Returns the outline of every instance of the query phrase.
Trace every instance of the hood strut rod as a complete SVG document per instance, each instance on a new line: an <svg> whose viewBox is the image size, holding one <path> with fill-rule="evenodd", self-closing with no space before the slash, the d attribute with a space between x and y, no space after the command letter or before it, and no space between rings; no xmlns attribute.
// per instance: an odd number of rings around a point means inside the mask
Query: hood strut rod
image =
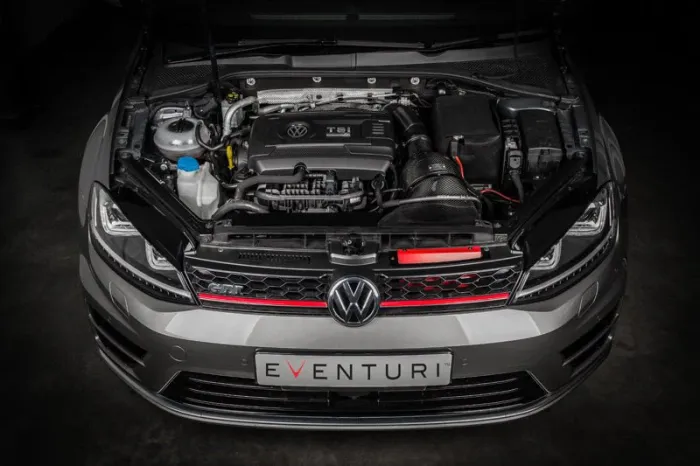
<svg viewBox="0 0 700 466"><path fill-rule="evenodd" d="M208 52L211 64L211 85L219 110L218 114L221 115L221 104L222 98L219 77L219 72L215 49L215 45L211 28L210 19L208 8L208 0L201 0L202 12L202 19L205 31L207 36Z"/></svg>

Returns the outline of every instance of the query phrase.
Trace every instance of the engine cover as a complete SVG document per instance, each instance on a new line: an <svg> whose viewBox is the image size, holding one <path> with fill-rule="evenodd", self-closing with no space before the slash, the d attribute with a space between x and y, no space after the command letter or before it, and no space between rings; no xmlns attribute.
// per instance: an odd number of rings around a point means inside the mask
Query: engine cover
<svg viewBox="0 0 700 466"><path fill-rule="evenodd" d="M338 179L347 180L356 177L367 182L380 174L385 174L393 161L395 152L393 120L387 112L351 111L339 111L328 112L299 112L260 116L253 124L249 138L248 167L256 173L264 175L291 175L299 164L303 164L309 172L322 172L335 171Z"/></svg>

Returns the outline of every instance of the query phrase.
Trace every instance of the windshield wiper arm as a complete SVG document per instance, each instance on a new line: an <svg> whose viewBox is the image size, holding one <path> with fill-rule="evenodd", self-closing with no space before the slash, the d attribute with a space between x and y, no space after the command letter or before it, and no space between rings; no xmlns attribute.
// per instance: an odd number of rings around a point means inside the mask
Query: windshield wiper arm
<svg viewBox="0 0 700 466"><path fill-rule="evenodd" d="M215 50L215 58L222 58L234 57L261 50L293 48L299 47L320 48L361 48L385 50L415 50L421 47L421 43L388 42L380 41L345 40L294 39L290 40L263 40L241 40L233 44L225 44L219 45L220 49ZM173 56L166 59L167 64L174 64L200 61L210 57L203 53L193 53Z"/></svg>
<svg viewBox="0 0 700 466"><path fill-rule="evenodd" d="M431 43L426 43L420 52L439 52L464 48L470 48L478 46L513 43L516 36L514 33L508 33L504 34L486 35L472 37L451 41ZM546 32L539 29L528 30L517 34L518 39L540 37Z"/></svg>

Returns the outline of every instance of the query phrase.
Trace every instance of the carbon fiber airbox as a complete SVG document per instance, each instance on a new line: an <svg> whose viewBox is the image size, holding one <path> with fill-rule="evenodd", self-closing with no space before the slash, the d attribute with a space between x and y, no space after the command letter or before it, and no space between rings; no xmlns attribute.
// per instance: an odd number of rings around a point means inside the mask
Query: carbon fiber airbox
<svg viewBox="0 0 700 466"><path fill-rule="evenodd" d="M362 180L372 180L376 175L385 173L393 160L395 152L394 129L391 116L384 112L356 111L335 111L331 112L301 112L260 116L253 124L249 140L248 167L259 174L272 175L291 175L297 166L304 165L309 172L322 172L335 171L339 179L358 177Z"/></svg>

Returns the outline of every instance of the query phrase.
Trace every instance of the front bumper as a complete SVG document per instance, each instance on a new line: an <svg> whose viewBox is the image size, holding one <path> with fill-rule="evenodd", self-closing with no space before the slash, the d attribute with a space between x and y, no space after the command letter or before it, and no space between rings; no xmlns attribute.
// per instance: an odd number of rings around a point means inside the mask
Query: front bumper
<svg viewBox="0 0 700 466"><path fill-rule="evenodd" d="M88 255L80 258L80 272L101 356L120 378L148 400L169 412L187 418L219 424L265 427L333 429L390 429L459 426L507 421L534 414L553 404L580 383L605 359L611 347L615 319L626 282L624 251L619 246L590 274L570 289L550 300L489 311L419 316L383 316L362 328L345 328L330 317L259 315L220 311L160 302L142 293L123 280L88 246ZM453 354L452 379L461 379L495 374L528 373L542 389L542 397L502 411L450 412L426 415L326 416L286 414L208 409L172 400L164 392L172 381L182 372L209 374L251 380L255 378L254 354L260 350L288 353L339 353L363 352L396 354L449 349ZM581 309L582 297L597 287L596 299L585 309ZM576 366L570 364L572 343L579 354ZM116 334L106 334L95 319L107 324ZM598 330L602 321L611 322L602 332Z"/></svg>

